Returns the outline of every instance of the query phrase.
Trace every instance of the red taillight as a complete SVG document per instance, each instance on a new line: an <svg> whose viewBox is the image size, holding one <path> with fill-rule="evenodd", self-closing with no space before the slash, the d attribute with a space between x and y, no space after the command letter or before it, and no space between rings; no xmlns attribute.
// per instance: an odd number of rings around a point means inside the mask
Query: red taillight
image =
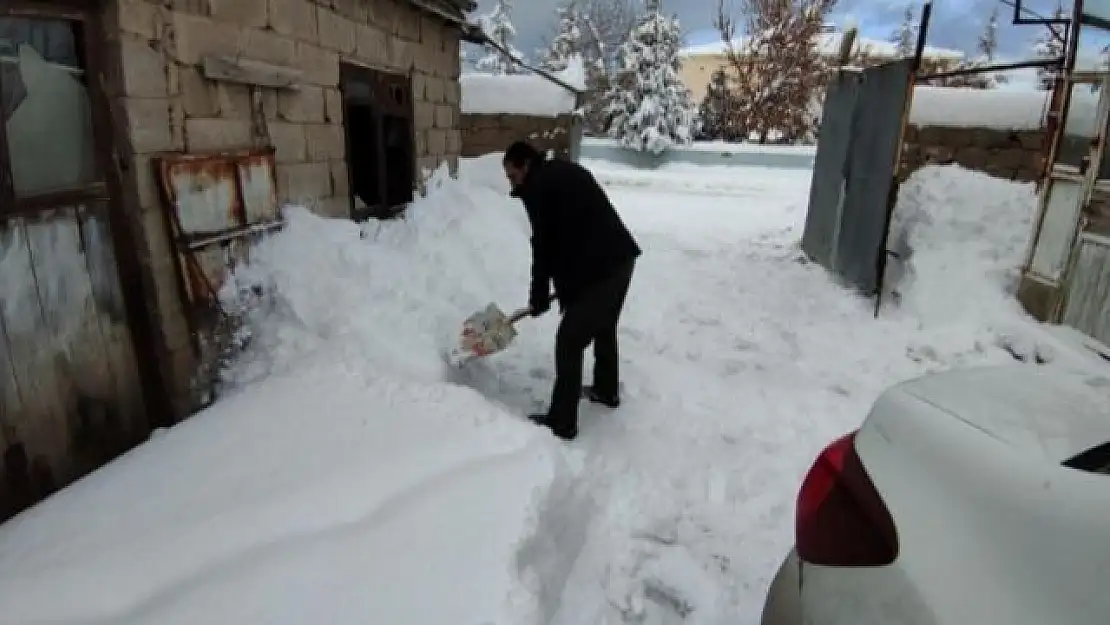
<svg viewBox="0 0 1110 625"><path fill-rule="evenodd" d="M817 458L803 481L798 497L796 519L796 547L799 557L806 563L828 566L853 567L884 566L893 563L898 554L898 540L893 520L886 506L866 472L854 447L856 432L854 431L830 444Z"/></svg>

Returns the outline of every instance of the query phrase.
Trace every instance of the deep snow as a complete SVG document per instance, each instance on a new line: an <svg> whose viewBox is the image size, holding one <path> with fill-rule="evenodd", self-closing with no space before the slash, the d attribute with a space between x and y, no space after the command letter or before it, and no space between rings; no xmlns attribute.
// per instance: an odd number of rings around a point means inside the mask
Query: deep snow
<svg viewBox="0 0 1110 625"><path fill-rule="evenodd" d="M899 300L874 321L870 303L834 285L821 268L803 261L797 246L810 185L807 171L669 166L651 174L591 161L644 248L621 331L625 404L614 412L583 405L581 439L565 446L519 416L545 403L552 377L551 346L556 316L526 321L510 350L458 372L441 360L465 315L493 300L508 308L522 304L528 290L528 226L492 156L463 163L461 182L436 176L430 196L413 204L407 220L361 227L291 209L289 229L262 246L237 284L265 283L271 290L248 324L252 341L228 377L229 393L218 403L0 529L0 624L71 623L348 623L465 624L756 623L769 579L792 540L793 500L800 478L821 446L860 422L874 397L890 383L953 365L1012 361L1012 354L1081 363L1090 356L1028 320L1008 293L1025 248L1034 202L1031 188L948 166L922 169L903 187L894 231L910 266L897 268Z"/></svg>

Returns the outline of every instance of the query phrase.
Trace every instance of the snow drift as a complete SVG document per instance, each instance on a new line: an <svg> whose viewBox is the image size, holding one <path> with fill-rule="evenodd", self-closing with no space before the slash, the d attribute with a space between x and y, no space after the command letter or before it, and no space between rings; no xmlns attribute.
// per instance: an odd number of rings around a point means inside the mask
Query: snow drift
<svg viewBox="0 0 1110 625"><path fill-rule="evenodd" d="M1010 295L1035 202L1030 188L952 167L925 167L902 187L895 228L906 252L900 303L873 320L870 303L835 285L821 268L800 261L797 247L809 184L805 171L670 168L650 175L612 168L598 173L644 248L621 329L625 402L617 413L583 406L581 440L565 446L518 416L550 392L553 316L529 321L511 350L460 373L445 367L442 357L465 315L493 300L508 308L523 304L528 284L528 223L518 202L509 199L496 154L462 163L460 181L440 170L403 220L360 226L290 208L288 229L262 243L221 294L230 305L253 300L254 285L266 287L246 318L244 352L227 372L225 395L214 407L163 434L0 529L0 625L404 623L409 624L756 623L766 586L792 539L793 500L799 480L820 447L860 422L875 396L891 383L951 365L1013 362L1013 353L1058 360L1067 349L1023 314Z"/></svg>

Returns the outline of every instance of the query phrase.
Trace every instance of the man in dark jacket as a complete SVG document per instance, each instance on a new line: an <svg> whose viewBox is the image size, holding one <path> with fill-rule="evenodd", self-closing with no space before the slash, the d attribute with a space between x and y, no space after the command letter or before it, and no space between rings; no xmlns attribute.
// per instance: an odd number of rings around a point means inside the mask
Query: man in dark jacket
<svg viewBox="0 0 1110 625"><path fill-rule="evenodd" d="M563 314L557 333L555 348L556 377L548 413L531 416L533 421L550 429L559 437L569 441L577 436L578 401L582 397L615 409L620 404L617 325L631 281L635 262L642 252L605 193L589 171L576 163L562 160L545 160L535 148L524 142L516 142L506 150L503 163L514 197L522 199L532 227L532 277L529 301L530 314L540 316L551 308L551 283ZM583 354L592 341L595 357L593 385L582 388Z"/></svg>

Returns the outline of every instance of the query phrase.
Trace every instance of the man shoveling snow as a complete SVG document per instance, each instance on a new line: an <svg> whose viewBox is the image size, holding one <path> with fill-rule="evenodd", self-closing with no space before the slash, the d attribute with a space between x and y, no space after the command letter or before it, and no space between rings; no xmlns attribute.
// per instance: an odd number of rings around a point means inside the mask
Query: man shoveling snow
<svg viewBox="0 0 1110 625"><path fill-rule="evenodd" d="M640 249L600 185L588 170L572 161L546 160L533 146L518 141L507 148L502 165L512 186L512 196L522 199L532 227L532 274L528 314L538 317L551 309L551 283L563 316L555 338L555 381L548 413L532 415L530 419L567 441L577 437L578 402L581 397L614 408L620 404L617 326ZM593 385L582 388L584 351L593 342L595 359Z"/></svg>

